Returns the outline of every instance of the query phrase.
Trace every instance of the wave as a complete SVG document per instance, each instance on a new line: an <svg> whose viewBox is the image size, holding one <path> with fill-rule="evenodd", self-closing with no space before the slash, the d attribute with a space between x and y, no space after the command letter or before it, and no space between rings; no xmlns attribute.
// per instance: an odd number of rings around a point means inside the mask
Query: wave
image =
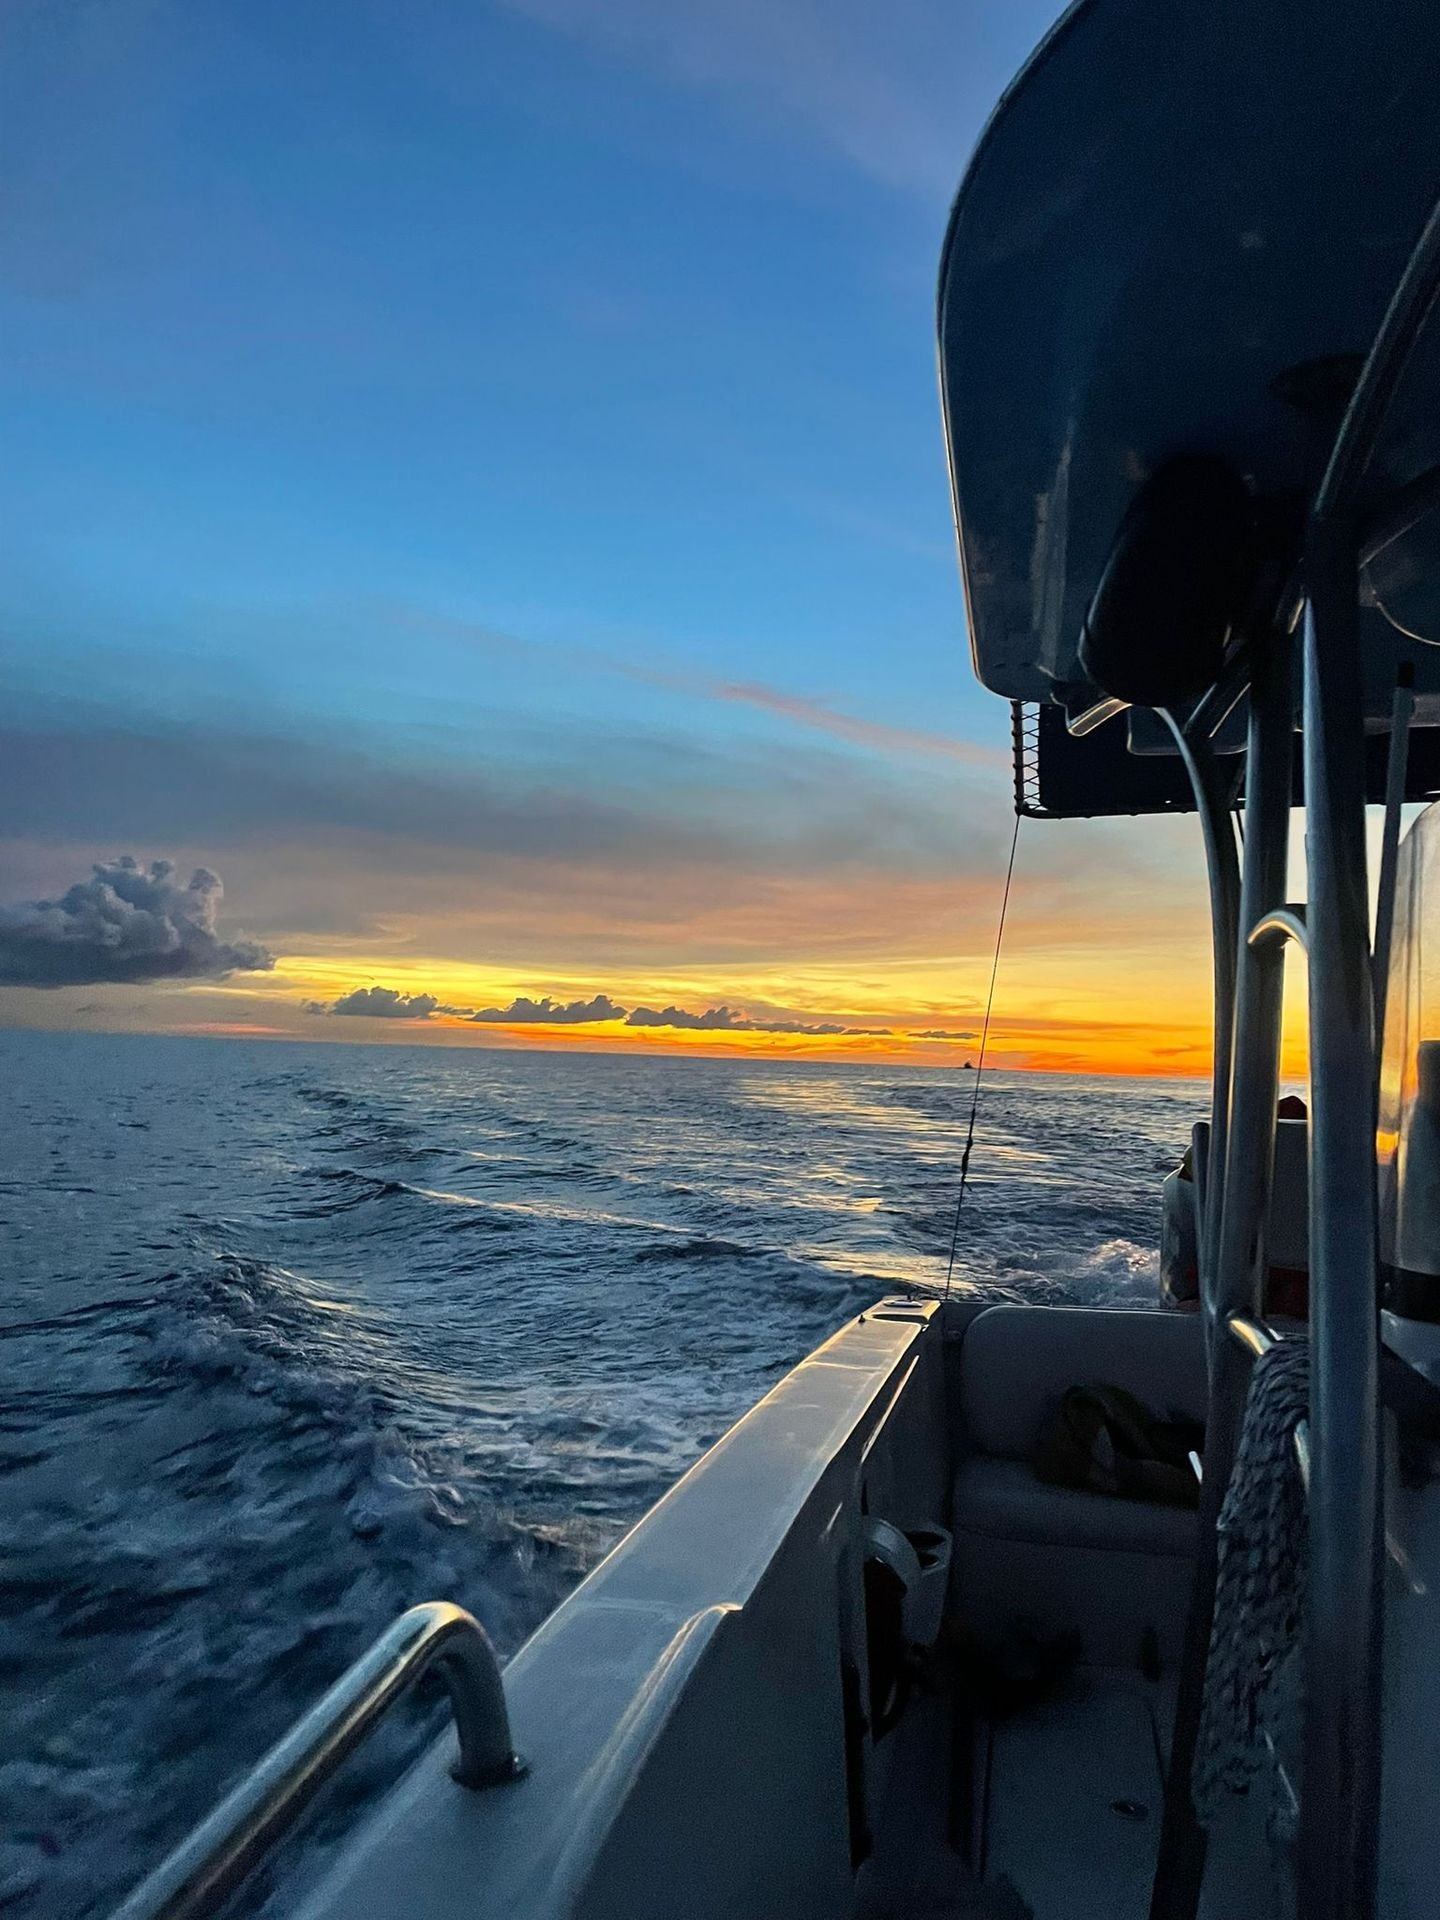
<svg viewBox="0 0 1440 1920"><path fill-rule="evenodd" d="M9 1049L10 1092L30 1123L11 1130L0 1244L8 1277L0 1544L8 1574L0 1663L25 1679L0 1758L0 1885L21 1920L67 1920L104 1911L365 1643L408 1603L437 1596L470 1605L510 1649L699 1452L849 1314L897 1286L932 1295L945 1285L967 1078L813 1066L573 1060L333 1046L275 1054L247 1044L134 1048L124 1039L32 1036ZM1159 1167L1172 1165L1204 1100L1195 1090L1099 1088L987 1078L952 1288L979 1297L1133 1304L1153 1299ZM342 1822L422 1735L398 1723L361 1762L321 1824Z"/></svg>
<svg viewBox="0 0 1440 1920"><path fill-rule="evenodd" d="M452 1597L478 1610L501 1648L514 1646L589 1563L559 1525L531 1530L503 1501L469 1498L455 1481L455 1460L407 1427L390 1376L393 1343L380 1325L296 1272L233 1249L218 1249L143 1313L121 1301L135 1355L127 1392L147 1403L145 1419L107 1420L103 1447L84 1378L49 1410L43 1441L4 1483L0 1552L24 1571L8 1588L3 1661L23 1650L26 1684L11 1719L0 1775L9 1835L0 1852L0 1885L18 1908L79 1915L107 1907L216 1797L239 1757L258 1754L392 1617L419 1598ZM351 1789L370 1793L408 1762L425 1733L419 1722L386 1735ZM110 1299L55 1323L84 1337L73 1356L83 1375L95 1320L116 1308Z"/></svg>
<svg viewBox="0 0 1440 1920"><path fill-rule="evenodd" d="M747 1247L725 1239L708 1236L678 1236L673 1240L657 1242L630 1252L629 1259L636 1264L657 1262L716 1261L742 1261L765 1257L770 1250Z"/></svg>

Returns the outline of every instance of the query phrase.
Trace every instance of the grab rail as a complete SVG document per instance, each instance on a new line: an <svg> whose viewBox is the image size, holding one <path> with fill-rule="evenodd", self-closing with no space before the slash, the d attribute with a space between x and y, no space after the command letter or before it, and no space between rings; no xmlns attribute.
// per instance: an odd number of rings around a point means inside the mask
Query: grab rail
<svg viewBox="0 0 1440 1920"><path fill-rule="evenodd" d="M1292 942L1308 954L1309 936L1305 905L1291 904L1266 913L1250 930L1247 936L1247 943L1254 951L1273 943L1283 945L1287 940Z"/></svg>
<svg viewBox="0 0 1440 1920"><path fill-rule="evenodd" d="M1281 1336L1265 1323L1241 1314L1230 1314L1226 1323L1230 1335L1256 1359L1261 1357L1278 1343Z"/></svg>
<svg viewBox="0 0 1440 1920"><path fill-rule="evenodd" d="M1282 1342L1284 1336L1265 1323L1240 1314L1231 1314L1226 1321L1229 1334L1254 1358L1258 1359ZM1308 1495L1310 1480L1310 1443L1308 1418L1298 1422L1293 1435L1294 1454L1303 1487Z"/></svg>
<svg viewBox="0 0 1440 1920"><path fill-rule="evenodd" d="M1199 1234L1200 1300L1208 1378L1206 1461L1200 1487L1197 1548L1185 1624L1150 1920L1195 1920L1207 1841L1195 1813L1190 1782L1203 1712L1218 1559L1217 1528L1239 1426L1239 1356L1231 1352L1221 1324L1230 1313L1260 1304L1250 1282L1252 1230L1237 1238L1237 1212L1228 1178L1232 1156L1248 1168L1256 1225L1263 1219L1270 1158L1256 1153L1255 1122L1272 1114L1279 1041L1278 1010L1272 1013L1275 1061L1266 1061L1264 1050L1231 1043L1249 1037L1264 999L1271 963L1260 963L1244 944L1244 932L1263 912L1283 901L1293 748L1288 633L1280 629L1246 648L1252 665L1247 757L1245 857L1241 872L1231 811L1235 796L1233 778L1220 775L1212 741L1203 750L1172 714L1167 717L1201 812L1211 896L1215 1035L1210 1134L1204 1166ZM1232 1075L1245 1096L1235 1100Z"/></svg>
<svg viewBox="0 0 1440 1920"><path fill-rule="evenodd" d="M478 1789L521 1777L526 1766L513 1750L500 1670L491 1641L472 1615L451 1603L433 1602L408 1609L256 1765L214 1811L137 1886L114 1914L111 1920L195 1920L215 1912L397 1700L433 1667L441 1673L449 1693L459 1744L459 1758L451 1773L461 1786Z"/></svg>

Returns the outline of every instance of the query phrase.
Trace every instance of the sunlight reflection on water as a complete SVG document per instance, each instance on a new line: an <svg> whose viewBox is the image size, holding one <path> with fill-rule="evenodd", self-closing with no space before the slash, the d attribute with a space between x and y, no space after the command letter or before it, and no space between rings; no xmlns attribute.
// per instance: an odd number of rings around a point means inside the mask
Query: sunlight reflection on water
<svg viewBox="0 0 1440 1920"><path fill-rule="evenodd" d="M11 1180L0 1193L0 1240L10 1285L0 1355L10 1420L0 1487L0 1536L13 1596L0 1647L20 1686L0 1773L10 1837L0 1844L0 1889L27 1920L102 1911L393 1614L419 1598L452 1597L478 1611L503 1649L513 1648L630 1522L787 1368L880 1290L943 1287L972 1076L948 1071L8 1034L0 1037L11 1104ZM1159 1175L1205 1106L1199 1087L999 1075L985 1081L954 1284L999 1297L1139 1302L1153 1297ZM357 1771L351 1802L395 1766L417 1736L398 1728Z"/></svg>

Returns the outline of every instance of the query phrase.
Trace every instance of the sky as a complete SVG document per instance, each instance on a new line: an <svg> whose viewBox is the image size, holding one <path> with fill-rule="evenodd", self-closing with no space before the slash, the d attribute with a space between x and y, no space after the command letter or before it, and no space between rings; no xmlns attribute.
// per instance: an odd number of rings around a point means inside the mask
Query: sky
<svg viewBox="0 0 1440 1920"><path fill-rule="evenodd" d="M1007 709L971 680L935 386L933 287L948 204L987 114L1055 10L1026 0L350 0L6 0L0 32L0 1019L12 1026L904 1060L957 1066L976 1055L1011 829ZM1193 1073L1208 1065L1209 965L1203 873L1195 822L1027 823L1021 835L989 1057L1034 1068Z"/></svg>

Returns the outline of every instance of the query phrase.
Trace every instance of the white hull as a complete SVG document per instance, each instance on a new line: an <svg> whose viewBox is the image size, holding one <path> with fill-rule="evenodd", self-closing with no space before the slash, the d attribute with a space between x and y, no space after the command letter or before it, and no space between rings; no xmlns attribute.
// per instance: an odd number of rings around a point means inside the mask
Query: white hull
<svg viewBox="0 0 1440 1920"><path fill-rule="evenodd" d="M1039 1485L1023 1461L984 1449L1034 1428L1053 1386L1081 1377L1127 1380L1162 1404L1204 1405L1199 1319L1178 1315L1009 1307L988 1312L897 1299L853 1320L792 1373L693 1468L538 1631L505 1671L512 1729L531 1771L516 1784L470 1794L449 1779L454 1737L448 1731L366 1823L303 1907L304 1919L523 1920L742 1920L964 1911L1004 1913L980 1889L1009 1879L1036 1915L1140 1920L1146 1911L1161 1809L1160 1757L1189 1576L1190 1514L1120 1515L1121 1535L1098 1545L1122 1501ZM914 1531L938 1523L957 1532L949 1625L1021 1615L1082 1634L1081 1663L1032 1709L993 1726L969 1709L963 1680L942 1678L877 1739L871 1720L863 1565L871 1519ZM966 1436L966 1418L994 1430ZM1005 1489L1024 1496L1004 1513Z"/></svg>

